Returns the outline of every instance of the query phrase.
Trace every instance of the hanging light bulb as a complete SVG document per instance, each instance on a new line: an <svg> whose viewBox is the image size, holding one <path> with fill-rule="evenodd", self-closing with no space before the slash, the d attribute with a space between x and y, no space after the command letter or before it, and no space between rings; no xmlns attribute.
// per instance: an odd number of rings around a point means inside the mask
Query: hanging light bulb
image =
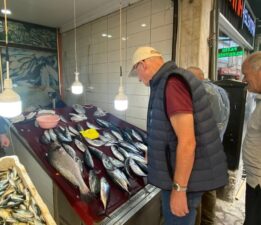
<svg viewBox="0 0 261 225"><path fill-rule="evenodd" d="M118 93L115 98L114 101L114 105L115 109L119 111L123 111L127 110L128 106L128 99L124 92L123 82L122 71L122 50L121 46L122 40L121 35L122 37L121 24L121 19L122 15L121 10L122 10L121 1L120 2L120 39L119 37L120 43L120 84Z"/></svg>
<svg viewBox="0 0 261 225"><path fill-rule="evenodd" d="M12 80L10 79L9 72L9 63L8 44L8 37L7 18L7 14L5 14L5 27L6 47L6 78L4 81L4 89L2 93L0 95L0 115L4 117L11 118L20 115L22 111L22 103L20 97L12 88ZM6 11L6 0L4 0L4 5Z"/></svg>
<svg viewBox="0 0 261 225"><path fill-rule="evenodd" d="M77 69L77 44L76 27L76 11L75 0L74 1L74 30L75 46L75 64L76 68L75 75L75 80L72 85L71 88L72 93L78 95L83 93L83 86L82 84L79 80L79 73Z"/></svg>
<svg viewBox="0 0 261 225"><path fill-rule="evenodd" d="M78 77L79 73L77 72L75 72L75 80L72 85L71 88L73 94L82 94L83 92L83 85L82 85L80 81L79 83Z"/></svg>

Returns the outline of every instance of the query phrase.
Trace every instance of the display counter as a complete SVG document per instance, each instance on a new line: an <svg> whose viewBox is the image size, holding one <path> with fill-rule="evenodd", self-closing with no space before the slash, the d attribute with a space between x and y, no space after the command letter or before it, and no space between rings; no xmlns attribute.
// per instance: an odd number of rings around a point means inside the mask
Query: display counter
<svg viewBox="0 0 261 225"><path fill-rule="evenodd" d="M58 173L49 163L47 157L50 146L42 144L38 138L43 134L44 130L34 125L34 120L14 124L11 128L11 136L15 153L26 168L38 191L42 197L49 209L58 224L76 225L85 224L142 224L151 220L150 224L158 225L160 220L160 209L159 190L153 186L146 184L146 178L134 176L129 178L130 186L129 193L121 189L108 178L111 189L110 198L106 210L104 210L101 200L96 197L90 204L80 198L80 194L78 188L74 186ZM68 122L66 123L62 122L58 123L62 126L70 125L75 127L75 122L71 122L69 113L73 112L72 107L66 107L61 109L57 109L56 113L63 116ZM134 126L123 121L108 113L102 119L109 121L121 128L133 128ZM94 158L95 170L99 172L99 176L107 176L100 160ZM95 119L93 114L97 107L89 107L85 109L88 122L95 123ZM110 147L106 146L102 146L98 148L108 155L112 155ZM85 182L88 186L88 169L84 168L82 175ZM77 156L82 159L83 155L81 151L76 151ZM79 123L86 129L86 120Z"/></svg>

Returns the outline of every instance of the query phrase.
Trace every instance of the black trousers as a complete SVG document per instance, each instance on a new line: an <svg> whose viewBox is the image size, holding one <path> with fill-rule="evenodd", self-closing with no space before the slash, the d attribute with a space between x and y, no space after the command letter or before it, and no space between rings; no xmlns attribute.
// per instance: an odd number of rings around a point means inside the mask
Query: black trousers
<svg viewBox="0 0 261 225"><path fill-rule="evenodd" d="M254 188L253 188L247 184L246 187L245 209L245 215L246 213L244 225L261 225L261 192L260 185L258 185Z"/></svg>

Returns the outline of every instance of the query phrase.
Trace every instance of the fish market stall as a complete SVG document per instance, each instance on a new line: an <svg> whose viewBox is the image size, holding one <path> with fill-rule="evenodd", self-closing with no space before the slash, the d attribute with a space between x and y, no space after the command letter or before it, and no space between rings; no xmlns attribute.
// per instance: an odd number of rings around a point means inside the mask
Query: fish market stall
<svg viewBox="0 0 261 225"><path fill-rule="evenodd" d="M94 106L87 106L73 105L75 106L58 109L54 112L62 118L54 129L44 129L35 126L35 115L12 125L12 137L15 153L26 168L38 191L47 205L57 224L70 224L74 225L81 224L143 224L146 217L146 223L152 224L159 224L160 216L159 189L147 184L146 171L146 165L144 157L147 150L146 141L146 134L141 130ZM39 116L37 120L41 123Z"/></svg>

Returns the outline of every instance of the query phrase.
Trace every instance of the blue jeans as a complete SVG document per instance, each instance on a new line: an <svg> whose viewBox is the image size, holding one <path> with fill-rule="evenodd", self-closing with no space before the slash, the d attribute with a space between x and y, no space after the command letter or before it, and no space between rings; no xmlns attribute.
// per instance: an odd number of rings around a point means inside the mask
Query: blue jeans
<svg viewBox="0 0 261 225"><path fill-rule="evenodd" d="M170 209L170 197L171 191L168 191L162 190L162 208L164 219L164 225L194 225L195 223L196 215L197 211L196 210L199 205L201 201L202 192L188 193L187 192L187 197L189 212L186 216L182 217L178 217L173 214L172 213Z"/></svg>

